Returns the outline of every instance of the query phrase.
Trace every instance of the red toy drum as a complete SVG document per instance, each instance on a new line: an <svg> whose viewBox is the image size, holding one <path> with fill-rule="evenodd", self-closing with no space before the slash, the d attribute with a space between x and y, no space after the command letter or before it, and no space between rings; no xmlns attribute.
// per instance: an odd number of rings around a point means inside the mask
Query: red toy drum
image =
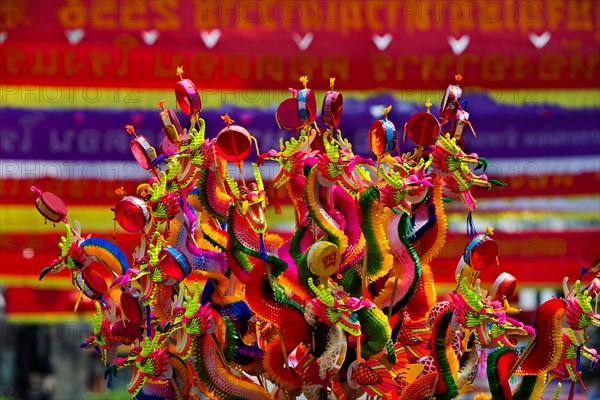
<svg viewBox="0 0 600 400"><path fill-rule="evenodd" d="M195 114L201 111L201 102L199 94L194 84L191 80L187 79L183 79L175 84L175 89L176 101L181 109L186 115L190 115Z"/></svg>
<svg viewBox="0 0 600 400"><path fill-rule="evenodd" d="M475 236L467 246L464 252L464 261L475 270L480 271L484 270L492 266L498 267L498 245L493 239L488 236L480 233L479 235Z"/></svg>
<svg viewBox="0 0 600 400"><path fill-rule="evenodd" d="M142 320L143 316L143 312L139 302L133 295L127 292L122 292L120 298L120 302L121 308L125 314L128 319L133 322L138 323Z"/></svg>
<svg viewBox="0 0 600 400"><path fill-rule="evenodd" d="M133 154L136 160L144 169L148 170L151 168L149 163L157 157L156 150L152 146L148 140L143 136L138 136L130 142L130 147Z"/></svg>
<svg viewBox="0 0 600 400"><path fill-rule="evenodd" d="M510 299L516 291L517 287L517 279L512 275L508 273L504 272L498 276L490 290L490 295L492 296L492 300L502 302L503 298Z"/></svg>
<svg viewBox="0 0 600 400"><path fill-rule="evenodd" d="M118 224L127 232L134 233L142 231L151 221L151 216L146 203L141 198L134 196L126 196L118 202L115 208L115 218Z"/></svg>
<svg viewBox="0 0 600 400"><path fill-rule="evenodd" d="M161 269L168 278L168 280L164 283L168 285L173 285L183 280L188 275L191 273L191 266L186 256L176 248L171 246L168 246L163 249L159 255Z"/></svg>
<svg viewBox="0 0 600 400"><path fill-rule="evenodd" d="M99 271L99 264L91 265L78 272L75 277L75 282L84 295L93 300L100 299L109 289L105 279Z"/></svg>
<svg viewBox="0 0 600 400"><path fill-rule="evenodd" d="M219 156L227 161L234 162L239 162L245 159L250 153L252 146L252 139L248 131L243 127L236 125L230 125L220 131L217 136L215 147Z"/></svg>
<svg viewBox="0 0 600 400"><path fill-rule="evenodd" d="M410 118L405 127L405 132L411 140L414 143L418 146L423 147L428 146L435 143L441 131L440 123L435 116L427 112L421 112L415 114Z"/></svg>
<svg viewBox="0 0 600 400"><path fill-rule="evenodd" d="M323 101L322 110L322 122L327 126L333 127L337 127L340 121L343 105L343 97L341 92L330 91L326 93Z"/></svg>
<svg viewBox="0 0 600 400"><path fill-rule="evenodd" d="M36 207L41 214L47 219L53 222L58 222L65 221L68 210L66 205L62 199L52 193L39 191L32 188L32 190L39 192L39 196L36 200Z"/></svg>
<svg viewBox="0 0 600 400"><path fill-rule="evenodd" d="M276 113L276 120L279 126L283 127L285 129L295 132L301 128L304 124L300 117L298 110L298 99L294 98L290 98L285 100L280 104Z"/></svg>

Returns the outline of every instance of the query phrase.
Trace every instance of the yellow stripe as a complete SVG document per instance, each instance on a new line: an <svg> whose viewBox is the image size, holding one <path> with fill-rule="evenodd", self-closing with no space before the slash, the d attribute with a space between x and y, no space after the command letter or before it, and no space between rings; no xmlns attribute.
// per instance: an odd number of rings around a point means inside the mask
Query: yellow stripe
<svg viewBox="0 0 600 400"><path fill-rule="evenodd" d="M55 277L47 276L41 281L37 278L33 276L24 276L2 275L0 278L0 286L21 287L28 287L44 289L71 289L75 290L69 276L57 276ZM40 273L42 268L40 267Z"/></svg>
<svg viewBox="0 0 600 400"><path fill-rule="evenodd" d="M72 87L20 86L8 85L0 87L0 97L5 107L42 109L77 109L154 110L158 111L156 104L161 99L167 99L166 106L175 109L175 97L172 89L163 89ZM495 103L516 106L533 105L542 103L556 105L566 108L600 108L600 97L597 89L511 89L495 90L473 87L464 89L463 97L468 98L479 94L488 95ZM221 109L224 104L230 104L243 108L265 108L274 106L290 96L283 84L280 91L262 90L220 91L210 89L201 93L202 109ZM378 95L391 95L403 103L424 104L428 98L433 102L439 102L444 93L441 89L433 93L418 91L396 91L390 90L344 91L344 97L361 100ZM322 93L317 93L322 97Z"/></svg>
<svg viewBox="0 0 600 400"><path fill-rule="evenodd" d="M65 233L57 224L56 228L49 222L44 225L44 219L33 205L0 205L0 234L35 233L35 234L56 233L58 238ZM91 233L112 233L114 224L114 213L110 210L110 206L90 206L79 205L70 207L68 215L71 222L75 220L79 221L84 235ZM293 205L282 205L282 215L276 215L273 207L268 207L266 213L269 232L294 230L293 226L287 229L288 222L293 220L294 211ZM123 231L117 224L117 239L123 235L131 235Z"/></svg>
<svg viewBox="0 0 600 400"><path fill-rule="evenodd" d="M10 313L6 314L6 321L10 323L49 323L74 322L89 323L91 317L94 313L72 312L54 312L40 313Z"/></svg>

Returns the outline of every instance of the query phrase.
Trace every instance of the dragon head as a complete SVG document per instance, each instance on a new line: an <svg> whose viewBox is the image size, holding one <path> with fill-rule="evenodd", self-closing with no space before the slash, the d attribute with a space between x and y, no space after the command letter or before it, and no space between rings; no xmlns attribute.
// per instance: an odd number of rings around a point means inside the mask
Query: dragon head
<svg viewBox="0 0 600 400"><path fill-rule="evenodd" d="M273 149L260 155L258 163L260 165L266 160L271 160L276 161L280 164L281 169L273 179L274 188L280 188L290 178L303 174L304 160L308 154L309 148L306 144L310 142L310 137L306 134L306 130L302 130L299 139L293 137L284 143L282 137L280 140L280 152Z"/></svg>
<svg viewBox="0 0 600 400"><path fill-rule="evenodd" d="M263 233L267 227L265 218L266 196L264 186L260 172L257 165L253 163L255 183L250 183L248 186L238 185L232 177L228 174L225 176L227 184L226 186L228 193L232 199L238 213L245 218L254 232L259 233Z"/></svg>

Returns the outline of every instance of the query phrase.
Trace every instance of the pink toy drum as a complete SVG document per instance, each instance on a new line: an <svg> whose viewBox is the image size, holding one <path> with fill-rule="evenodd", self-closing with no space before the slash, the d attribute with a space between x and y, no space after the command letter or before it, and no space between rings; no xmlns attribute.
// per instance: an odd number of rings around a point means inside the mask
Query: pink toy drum
<svg viewBox="0 0 600 400"><path fill-rule="evenodd" d="M118 224L127 232L134 233L142 231L151 221L151 216L146 203L140 198L136 196L126 196L117 203L115 209L115 218Z"/></svg>
<svg viewBox="0 0 600 400"><path fill-rule="evenodd" d="M250 153L252 146L252 139L248 131L243 127L236 125L231 125L221 130L217 135L215 147L219 156L227 161L234 162L239 162L245 159Z"/></svg>
<svg viewBox="0 0 600 400"><path fill-rule="evenodd" d="M155 150L147 139L143 136L138 136L130 142L130 147L133 154L136 160L144 169L149 170L151 167L151 161L155 159L157 155Z"/></svg>
<svg viewBox="0 0 600 400"><path fill-rule="evenodd" d="M41 214L47 219L53 222L58 222L65 221L68 210L66 205L63 200L54 194L49 192L44 192L34 187L30 188L39 194L39 196L36 200L36 207Z"/></svg>
<svg viewBox="0 0 600 400"><path fill-rule="evenodd" d="M453 118L458 109L460 99L462 95L462 89L457 85L449 85L446 90L445 95L441 103L439 115L442 121L448 121Z"/></svg>
<svg viewBox="0 0 600 400"><path fill-rule="evenodd" d="M177 117L173 111L169 109L160 112L159 116L163 127L164 132L166 136L171 143L180 143L180 136L183 132L181 126Z"/></svg>
<svg viewBox="0 0 600 400"><path fill-rule="evenodd" d="M327 126L333 127L337 127L340 121L343 105L343 97L341 92L330 91L326 93L323 101L322 112L322 122Z"/></svg>
<svg viewBox="0 0 600 400"><path fill-rule="evenodd" d="M181 109L186 115L190 115L198 113L201 111L201 102L199 94L193 82L189 79L183 79L175 84L175 89L176 101Z"/></svg>
<svg viewBox="0 0 600 400"><path fill-rule="evenodd" d="M435 116L427 112L421 112L415 114L410 118L405 127L405 132L411 140L414 143L418 146L423 147L428 146L435 143L441 131L440 123Z"/></svg>

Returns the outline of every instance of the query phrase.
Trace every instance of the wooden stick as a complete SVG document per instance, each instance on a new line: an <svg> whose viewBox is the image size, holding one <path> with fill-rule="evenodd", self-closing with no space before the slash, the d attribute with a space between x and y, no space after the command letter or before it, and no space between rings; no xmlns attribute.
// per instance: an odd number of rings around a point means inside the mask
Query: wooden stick
<svg viewBox="0 0 600 400"><path fill-rule="evenodd" d="M439 379L439 374L436 374L436 378L434 382L434 384L432 388L431 396L428 398L431 400L433 400L435 396L435 391L436 391Z"/></svg>
<svg viewBox="0 0 600 400"><path fill-rule="evenodd" d="M212 338L218 353L228 372L231 372L231 369L220 346L218 341L214 332L210 334Z"/></svg>
<svg viewBox="0 0 600 400"><path fill-rule="evenodd" d="M398 279L399 278L395 277L393 286L392 293L390 301L390 305L388 311L388 321L391 320L392 313L393 303L397 289Z"/></svg>
<svg viewBox="0 0 600 400"><path fill-rule="evenodd" d="M519 357L513 366L510 370L508 375L509 377L513 375L514 373L533 349L536 343L536 336L534 336L530 342L528 344L523 352Z"/></svg>

